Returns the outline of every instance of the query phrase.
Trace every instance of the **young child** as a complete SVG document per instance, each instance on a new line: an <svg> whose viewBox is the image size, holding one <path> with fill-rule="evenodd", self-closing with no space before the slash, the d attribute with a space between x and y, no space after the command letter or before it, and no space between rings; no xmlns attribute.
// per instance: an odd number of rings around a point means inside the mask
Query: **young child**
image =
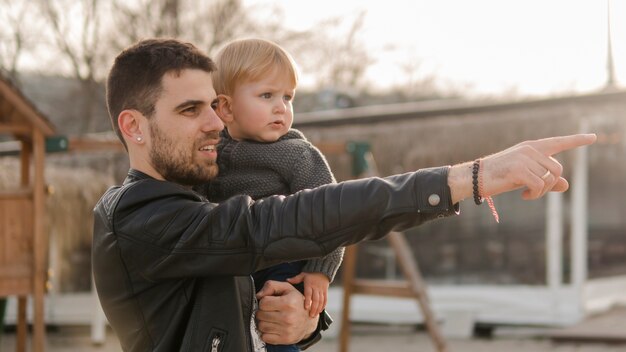
<svg viewBox="0 0 626 352"><path fill-rule="evenodd" d="M215 110L226 126L218 150L219 176L205 187L204 193L211 202L219 202L231 196L245 194L255 199L273 195L286 195L336 181L323 155L297 130L291 128L293 117L292 103L295 93L298 79L295 63L289 54L278 45L269 41L257 39L247 39L232 42L222 49L216 57L217 70L213 76L214 87L219 98ZM281 264L254 273L253 277L257 290L261 289L267 280L288 281L299 289L305 296L305 307L313 317L323 310L327 302L328 288L342 261L343 247L325 257ZM287 351L300 351L296 346L268 346L268 352Z"/></svg>

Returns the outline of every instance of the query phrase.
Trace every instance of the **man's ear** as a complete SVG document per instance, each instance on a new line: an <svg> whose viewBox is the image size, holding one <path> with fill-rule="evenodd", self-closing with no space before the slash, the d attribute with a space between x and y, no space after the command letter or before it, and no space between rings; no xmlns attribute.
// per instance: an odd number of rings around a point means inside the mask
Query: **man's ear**
<svg viewBox="0 0 626 352"><path fill-rule="evenodd" d="M218 99L217 106L215 110L216 113L224 123L228 123L233 121L234 117L233 118L232 105L232 98L227 95L221 94L216 98Z"/></svg>
<svg viewBox="0 0 626 352"><path fill-rule="evenodd" d="M132 143L139 144L143 144L145 141L144 127L145 117L139 111L135 110L123 110L118 116L118 125L120 129L122 135L126 141L127 144Z"/></svg>

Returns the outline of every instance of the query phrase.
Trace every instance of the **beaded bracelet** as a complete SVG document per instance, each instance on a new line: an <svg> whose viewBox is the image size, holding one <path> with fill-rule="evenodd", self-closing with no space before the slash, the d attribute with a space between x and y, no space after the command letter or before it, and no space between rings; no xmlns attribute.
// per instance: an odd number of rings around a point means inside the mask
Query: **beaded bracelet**
<svg viewBox="0 0 626 352"><path fill-rule="evenodd" d="M496 222L499 223L499 215L495 207L493 200L490 196L485 197L481 197L481 194L484 194L483 189L483 174L479 171L482 163L482 159L476 159L473 164L472 175L473 190L474 202L478 205L482 204L484 199L486 200L493 215Z"/></svg>
<svg viewBox="0 0 626 352"><path fill-rule="evenodd" d="M480 159L476 159L473 164L472 171L473 196L475 204L480 206L483 202L483 198L481 197L480 196L479 183L478 179L480 166Z"/></svg>

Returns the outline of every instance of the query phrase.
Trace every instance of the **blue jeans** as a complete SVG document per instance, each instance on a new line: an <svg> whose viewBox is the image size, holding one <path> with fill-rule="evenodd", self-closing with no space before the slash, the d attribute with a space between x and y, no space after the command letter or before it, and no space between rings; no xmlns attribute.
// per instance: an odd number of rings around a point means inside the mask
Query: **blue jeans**
<svg viewBox="0 0 626 352"><path fill-rule="evenodd" d="M301 350L295 345L266 345L267 351L270 352L300 352Z"/></svg>
<svg viewBox="0 0 626 352"><path fill-rule="evenodd" d="M255 285L257 292L262 288L266 281L270 280L277 281L286 282L286 279L297 275L302 272L305 261L295 261L297 262L283 263L256 272L252 275L254 279ZM268 345L266 346L268 352L300 352L300 349L295 345ZM302 283L294 286L302 293L303 291L303 287Z"/></svg>
<svg viewBox="0 0 626 352"><path fill-rule="evenodd" d="M286 282L286 280L301 273L305 263L305 261L297 261L295 262L283 263L257 271L252 275L254 280L255 286L257 292L261 289L266 282L270 280L277 281ZM293 285L303 294L303 284Z"/></svg>

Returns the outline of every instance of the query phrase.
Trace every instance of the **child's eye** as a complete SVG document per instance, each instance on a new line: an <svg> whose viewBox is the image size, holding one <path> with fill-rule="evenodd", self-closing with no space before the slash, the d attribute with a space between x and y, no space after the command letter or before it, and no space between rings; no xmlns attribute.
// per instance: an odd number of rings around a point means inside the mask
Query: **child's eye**
<svg viewBox="0 0 626 352"><path fill-rule="evenodd" d="M286 101L291 101L293 98L293 96L291 95L284 95L283 99Z"/></svg>
<svg viewBox="0 0 626 352"><path fill-rule="evenodd" d="M264 93L263 93L259 96L262 98L266 99L270 99L272 96L272 94L268 92Z"/></svg>

